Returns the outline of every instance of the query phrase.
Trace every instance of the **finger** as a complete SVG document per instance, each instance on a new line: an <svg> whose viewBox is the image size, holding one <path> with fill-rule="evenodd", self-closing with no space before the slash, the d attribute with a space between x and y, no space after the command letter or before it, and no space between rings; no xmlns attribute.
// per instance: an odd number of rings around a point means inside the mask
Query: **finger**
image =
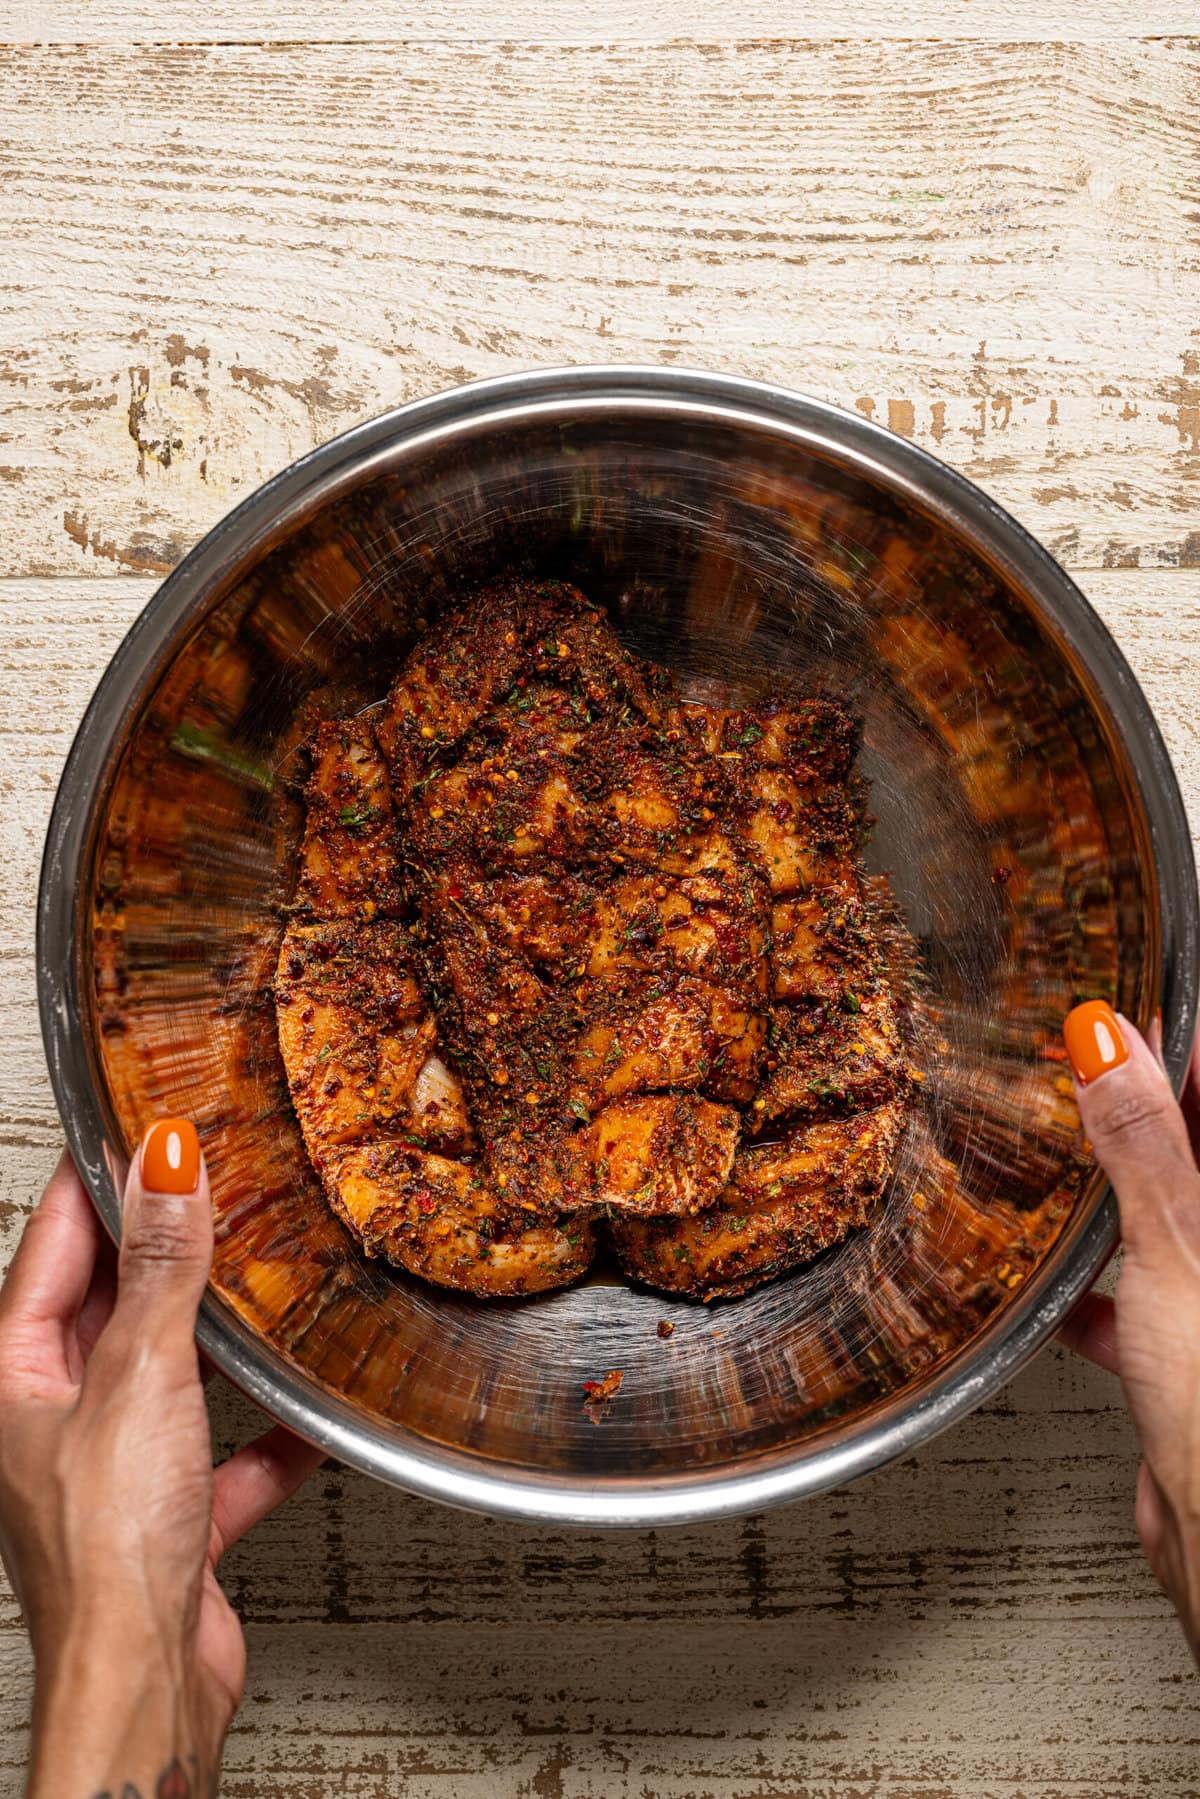
<svg viewBox="0 0 1200 1799"><path fill-rule="evenodd" d="M1146 1033L1146 1042L1159 1065L1165 1070L1165 1064L1163 1050L1163 1022L1161 1010L1156 1010L1154 1016Z"/></svg>
<svg viewBox="0 0 1200 1799"><path fill-rule="evenodd" d="M1200 1162L1200 1031L1194 1039L1185 1082L1182 1105L1194 1157Z"/></svg>
<svg viewBox="0 0 1200 1799"><path fill-rule="evenodd" d="M244 1447L215 1469L213 1479L213 1539L209 1558L214 1566L228 1548L257 1523L283 1503L325 1459L325 1452L302 1441L283 1426L276 1426Z"/></svg>
<svg viewBox="0 0 1200 1799"><path fill-rule="evenodd" d="M66 1376L66 1347L68 1335L87 1293L102 1237L99 1219L66 1150L26 1225L0 1294L0 1332L19 1333L23 1344L51 1358L42 1365L45 1372Z"/></svg>
<svg viewBox="0 0 1200 1799"><path fill-rule="evenodd" d="M102 1241L90 1284L76 1321L74 1334L79 1376L111 1318L115 1302L117 1286L117 1253L112 1243L105 1236Z"/></svg>
<svg viewBox="0 0 1200 1799"><path fill-rule="evenodd" d="M1120 1211L1123 1240L1130 1251L1170 1248L1184 1228L1190 1237L1200 1226L1200 1183L1181 1109L1160 1066L1135 1028L1099 1001L1077 1007L1064 1022L1064 1038L1075 1078L1081 1118L1098 1160L1112 1183Z"/></svg>
<svg viewBox="0 0 1200 1799"><path fill-rule="evenodd" d="M1163 1540L1165 1507L1161 1491L1148 1463L1144 1460L1139 1467L1135 1501L1135 1526L1141 1544L1157 1575L1156 1559Z"/></svg>
<svg viewBox="0 0 1200 1799"><path fill-rule="evenodd" d="M130 1170L123 1201L117 1296L111 1325L115 1332L164 1345L193 1343L197 1310L205 1288L213 1252L213 1229L209 1183L194 1126L186 1119L164 1119L150 1127Z"/></svg>
<svg viewBox="0 0 1200 1799"><path fill-rule="evenodd" d="M1058 1334L1064 1344L1098 1366L1113 1374L1119 1374L1115 1308L1112 1299L1090 1291L1078 1304L1060 1328Z"/></svg>

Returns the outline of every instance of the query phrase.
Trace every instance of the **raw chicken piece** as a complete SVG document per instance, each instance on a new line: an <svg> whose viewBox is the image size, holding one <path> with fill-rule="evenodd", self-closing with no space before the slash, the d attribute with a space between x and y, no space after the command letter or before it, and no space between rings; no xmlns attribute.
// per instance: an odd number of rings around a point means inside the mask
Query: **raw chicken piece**
<svg viewBox="0 0 1200 1799"><path fill-rule="evenodd" d="M279 1039L295 1108L314 1164L322 1167L333 1147L406 1131L441 1147L468 1148L473 1138L460 1087L434 1053L438 1029L420 983L408 928L394 921L368 924L338 918L307 924L294 920L287 929L280 952L275 987Z"/></svg>

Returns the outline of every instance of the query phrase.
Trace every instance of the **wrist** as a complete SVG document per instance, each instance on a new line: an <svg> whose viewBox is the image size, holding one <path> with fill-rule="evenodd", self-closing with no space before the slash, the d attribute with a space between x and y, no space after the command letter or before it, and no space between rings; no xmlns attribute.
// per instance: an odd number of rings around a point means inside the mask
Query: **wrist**
<svg viewBox="0 0 1200 1799"><path fill-rule="evenodd" d="M94 1632L75 1634L44 1662L39 1656L35 1687L28 1799L90 1799L103 1792L121 1793L130 1788L144 1799L197 1799L214 1791L221 1744L200 1694L185 1676L183 1655L145 1633L117 1628L103 1638Z"/></svg>

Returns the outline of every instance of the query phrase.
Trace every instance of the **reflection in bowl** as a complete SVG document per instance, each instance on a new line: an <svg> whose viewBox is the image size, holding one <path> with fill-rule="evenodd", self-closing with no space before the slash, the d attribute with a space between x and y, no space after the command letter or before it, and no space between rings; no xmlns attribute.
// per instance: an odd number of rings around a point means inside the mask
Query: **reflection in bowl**
<svg viewBox="0 0 1200 1799"><path fill-rule="evenodd" d="M1082 1144L1058 1031L1076 1000L1104 996L1141 1023L1164 1006L1169 1068L1181 1073L1196 1000L1195 882L1181 802L1161 741L1128 669L1085 601L1046 554L978 492L919 451L860 419L748 383L671 371L594 370L508 378L406 408L327 445L249 499L172 574L118 653L79 732L52 821L41 899L38 973L50 1067L73 1146L104 1217L116 1228L115 1176L148 1119L169 1111L197 1119L214 1181L218 1248L200 1336L213 1359L270 1409L347 1461L417 1490L480 1509L599 1522L659 1522L742 1510L824 1487L908 1449L985 1397L1035 1348L1093 1276L1112 1241L1112 1211ZM916 1034L923 1081L878 1221L810 1267L741 1300L706 1309L647 1291L618 1292L601 1268L577 1289L486 1309L368 1260L323 1203L288 1102L269 993L300 822L296 750L317 721L372 706L415 631L472 586L508 569L569 579L602 603L629 647L672 668L692 695L738 705L770 689L833 693L861 717L875 831L867 862L888 875L920 952ZM585 1382L624 1373L610 1405L586 1404Z"/></svg>

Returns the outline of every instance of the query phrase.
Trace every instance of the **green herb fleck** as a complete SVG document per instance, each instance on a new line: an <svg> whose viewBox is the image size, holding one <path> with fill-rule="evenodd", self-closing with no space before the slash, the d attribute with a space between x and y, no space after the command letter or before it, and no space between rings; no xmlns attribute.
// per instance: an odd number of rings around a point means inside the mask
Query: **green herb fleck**
<svg viewBox="0 0 1200 1799"><path fill-rule="evenodd" d="M269 793L274 789L274 775L272 771L207 730L185 720L176 727L171 739L171 748L193 759L211 763L238 779Z"/></svg>

